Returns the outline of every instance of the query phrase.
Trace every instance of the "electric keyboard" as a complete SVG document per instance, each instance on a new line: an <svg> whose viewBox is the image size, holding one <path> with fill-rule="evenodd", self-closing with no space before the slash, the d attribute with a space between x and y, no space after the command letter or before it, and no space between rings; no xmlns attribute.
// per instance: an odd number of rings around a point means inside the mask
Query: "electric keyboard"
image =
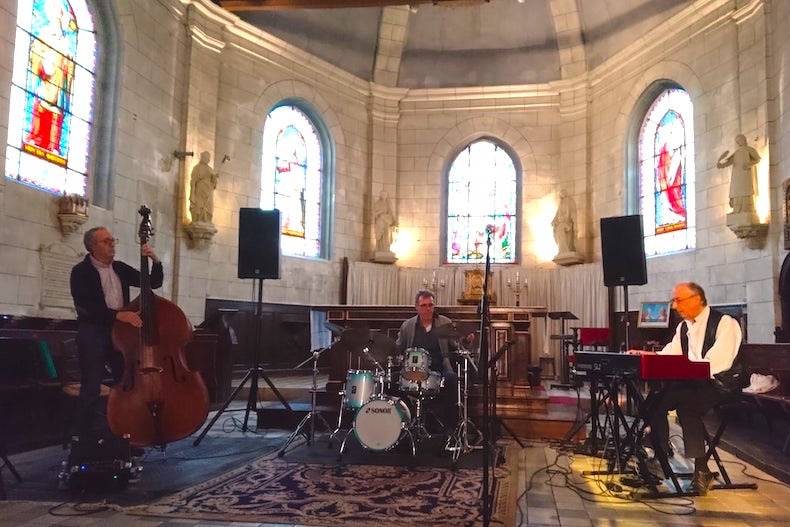
<svg viewBox="0 0 790 527"><path fill-rule="evenodd" d="M636 355L604 352L574 352L572 360L574 374L579 378L638 377L644 380L701 380L710 378L710 366L708 362L695 362L682 355L669 355L647 354Z"/></svg>

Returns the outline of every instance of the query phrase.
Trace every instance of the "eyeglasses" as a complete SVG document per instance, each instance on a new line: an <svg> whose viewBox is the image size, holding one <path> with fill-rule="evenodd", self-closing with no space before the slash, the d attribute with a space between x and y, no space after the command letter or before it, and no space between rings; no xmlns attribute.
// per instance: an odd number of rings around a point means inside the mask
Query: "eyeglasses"
<svg viewBox="0 0 790 527"><path fill-rule="evenodd" d="M116 238L109 238L105 239L96 241L99 243L102 243L108 245L113 245L118 243L120 239Z"/></svg>
<svg viewBox="0 0 790 527"><path fill-rule="evenodd" d="M670 299L670 303L678 304L692 298L696 296L698 296L699 295L695 293L685 297L680 298L674 297Z"/></svg>
<svg viewBox="0 0 790 527"><path fill-rule="evenodd" d="M418 304L418 307L434 307L434 305L433 303L430 303L426 304Z"/></svg>

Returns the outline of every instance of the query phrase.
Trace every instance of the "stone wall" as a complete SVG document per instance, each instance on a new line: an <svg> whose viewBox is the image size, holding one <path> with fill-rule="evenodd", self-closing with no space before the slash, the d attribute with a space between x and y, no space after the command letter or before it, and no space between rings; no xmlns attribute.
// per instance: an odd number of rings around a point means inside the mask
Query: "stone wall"
<svg viewBox="0 0 790 527"><path fill-rule="evenodd" d="M520 165L522 217L519 252L522 267L549 267L556 248L550 227L561 187L576 199L579 215L577 247L589 261L600 261L598 218L626 214L626 143L639 96L656 80L667 79L679 83L691 94L695 107L697 249L648 260L649 285L631 288L631 304L667 298L674 282L693 278L707 288L711 303L748 303L751 341L770 341L776 316L775 282L784 252L781 238L783 191L790 161L790 125L787 121L788 8L784 2L707 0L690 6L591 71L584 71L584 48L580 41L568 40L559 81L541 85L421 90L398 89L389 74L380 84L359 79L239 20L206 0L118 0L117 5L123 45L113 201L110 209L91 206L87 227L108 224L120 239L119 257L136 265L137 206L144 201L155 209L156 248L165 263L166 279L161 294L178 302L194 322L202 319L205 298L254 299L252 280L236 280L238 208L258 205L262 128L267 111L284 99L303 101L321 118L331 138L334 161L331 247L328 260L283 258L282 279L264 282L265 301L332 304L340 300L340 259L366 260L372 255L370 205L382 189L394 196L400 228L400 266L434 268L443 262L442 217L445 205L445 173L454 155L474 138L492 137L507 145ZM65 308L39 306L42 288L41 247L60 251L76 260L82 250L80 233L63 239L57 228L53 197L0 177L0 313L71 315ZM725 226L729 171L714 168L719 153L733 149L734 136L741 131L768 161L770 196L767 208L771 223L767 242L752 250ZM201 151L208 151L219 177L214 217L218 232L209 248L197 249L189 244L183 229L188 176ZM5 145L16 2L0 5L0 135L0 144ZM578 13L572 10L565 18L578 34ZM402 10L391 10L399 25L408 14ZM172 152L194 152L181 161ZM559 14L565 4L551 4Z"/></svg>

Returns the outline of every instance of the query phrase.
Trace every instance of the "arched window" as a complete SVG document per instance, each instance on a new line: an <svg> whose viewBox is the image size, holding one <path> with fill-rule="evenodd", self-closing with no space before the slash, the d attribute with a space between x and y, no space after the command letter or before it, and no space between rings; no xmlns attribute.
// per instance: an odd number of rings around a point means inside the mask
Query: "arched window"
<svg viewBox="0 0 790 527"><path fill-rule="evenodd" d="M96 36L93 19L85 0L20 0L18 6L14 61L11 85L8 136L6 155L6 176L11 179L56 194L76 194L87 197L89 156L91 149L96 58Z"/></svg>
<svg viewBox="0 0 790 527"><path fill-rule="evenodd" d="M281 104L268 113L263 133L261 188L260 206L264 209L278 208L281 214L281 250L284 255L328 258L328 230L327 226L329 186L327 181L328 141L322 125L304 111L301 104Z"/></svg>
<svg viewBox="0 0 790 527"><path fill-rule="evenodd" d="M689 94L681 88L663 85L644 114L639 130L637 141L639 196L639 211L643 216L646 256L659 255L695 248L694 140L693 107Z"/></svg>
<svg viewBox="0 0 790 527"><path fill-rule="evenodd" d="M448 171L446 235L446 263L471 263L484 261L486 253L487 226L493 226L491 261L498 263L512 263L516 261L518 214L517 168L512 155L496 142L490 139L480 139L471 143L461 150L452 162Z"/></svg>

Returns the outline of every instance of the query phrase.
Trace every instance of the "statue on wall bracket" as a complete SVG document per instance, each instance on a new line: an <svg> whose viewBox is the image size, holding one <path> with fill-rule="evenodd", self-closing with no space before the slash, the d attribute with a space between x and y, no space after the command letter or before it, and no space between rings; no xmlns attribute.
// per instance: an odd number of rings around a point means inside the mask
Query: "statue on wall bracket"
<svg viewBox="0 0 790 527"><path fill-rule="evenodd" d="M395 214L393 213L388 193L382 190L373 206L373 224L375 239L375 248L372 262L391 264L395 262L397 258L391 247L394 241L394 237L398 227Z"/></svg>
<svg viewBox="0 0 790 527"><path fill-rule="evenodd" d="M735 233L738 238L746 239L749 248L757 248L762 245L768 230L768 224L761 224L756 212L754 202L757 186L757 178L755 166L760 162L761 158L756 149L748 145L746 137L742 134L738 134L735 139L737 149L731 153L727 150L720 155L716 165L720 169L732 166L731 171L729 195L729 202L732 212L728 213L726 222L728 227Z"/></svg>
<svg viewBox="0 0 790 527"><path fill-rule="evenodd" d="M192 221L184 227L193 247L200 249L208 246L217 230L213 223L213 193L217 186L219 176L209 164L211 156L209 152L205 151L200 154L200 162L192 168L190 179L189 209Z"/></svg>
<svg viewBox="0 0 790 527"><path fill-rule="evenodd" d="M576 218L577 214L575 202L571 196L569 196L565 190L560 190L559 195L559 202L556 214L552 222L554 237L559 250L553 261L559 265L567 266L582 263L584 258L577 252L575 247L576 235Z"/></svg>
<svg viewBox="0 0 790 527"><path fill-rule="evenodd" d="M65 194L56 199L58 209L57 216L59 221L61 233L64 238L78 230L82 224L86 222L88 218L89 203L88 199L76 194Z"/></svg>

